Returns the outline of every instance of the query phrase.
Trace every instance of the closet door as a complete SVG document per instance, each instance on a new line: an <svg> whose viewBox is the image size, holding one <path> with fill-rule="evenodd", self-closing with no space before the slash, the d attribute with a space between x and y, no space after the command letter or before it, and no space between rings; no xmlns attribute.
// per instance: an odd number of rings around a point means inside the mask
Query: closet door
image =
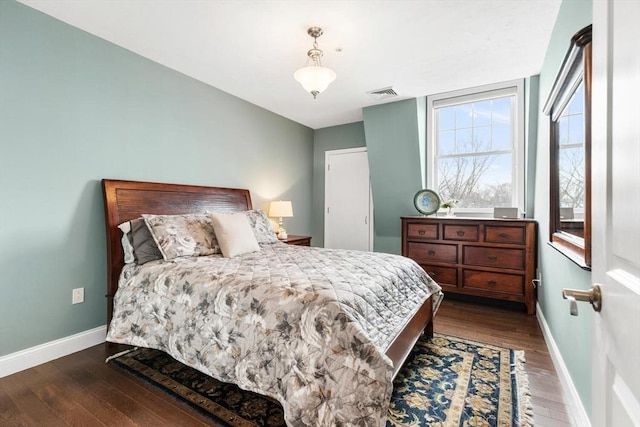
<svg viewBox="0 0 640 427"><path fill-rule="evenodd" d="M372 206L369 173L368 158L366 148L326 151L325 156L325 186L324 241L326 248L350 249L367 251L373 248Z"/></svg>

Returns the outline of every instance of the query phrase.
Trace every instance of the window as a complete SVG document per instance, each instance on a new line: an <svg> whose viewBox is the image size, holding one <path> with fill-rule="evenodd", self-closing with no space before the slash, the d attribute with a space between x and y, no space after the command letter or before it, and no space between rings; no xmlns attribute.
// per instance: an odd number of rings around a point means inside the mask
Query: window
<svg viewBox="0 0 640 427"><path fill-rule="evenodd" d="M584 116L584 83L582 82L560 115L558 121L558 188L561 219L584 219L585 197L585 160L584 139L585 135ZM563 211L567 213L562 215Z"/></svg>
<svg viewBox="0 0 640 427"><path fill-rule="evenodd" d="M443 202L454 199L459 201L457 212L492 213L494 207L515 207L524 208L524 133L523 82L520 80L432 96L427 98L427 186L436 190Z"/></svg>

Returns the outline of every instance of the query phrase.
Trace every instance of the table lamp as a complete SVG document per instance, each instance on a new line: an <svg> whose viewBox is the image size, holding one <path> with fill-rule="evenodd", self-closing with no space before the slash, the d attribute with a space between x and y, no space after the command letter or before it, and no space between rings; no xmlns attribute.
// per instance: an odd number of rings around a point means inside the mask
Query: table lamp
<svg viewBox="0 0 640 427"><path fill-rule="evenodd" d="M278 239L282 240L286 240L288 237L287 233L283 225L283 217L293 217L292 205L291 201L274 201L270 203L268 217L279 217L278 228L277 233Z"/></svg>

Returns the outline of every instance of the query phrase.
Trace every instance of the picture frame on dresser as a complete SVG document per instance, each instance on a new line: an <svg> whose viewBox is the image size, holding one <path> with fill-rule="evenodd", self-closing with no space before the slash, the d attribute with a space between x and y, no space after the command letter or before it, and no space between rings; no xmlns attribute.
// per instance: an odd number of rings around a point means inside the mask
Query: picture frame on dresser
<svg viewBox="0 0 640 427"><path fill-rule="evenodd" d="M530 219L486 219L414 216L401 218L402 228L402 255L414 259L442 288L445 293L461 294L523 303L528 314L534 314L536 298L534 283L537 258L537 222Z"/></svg>

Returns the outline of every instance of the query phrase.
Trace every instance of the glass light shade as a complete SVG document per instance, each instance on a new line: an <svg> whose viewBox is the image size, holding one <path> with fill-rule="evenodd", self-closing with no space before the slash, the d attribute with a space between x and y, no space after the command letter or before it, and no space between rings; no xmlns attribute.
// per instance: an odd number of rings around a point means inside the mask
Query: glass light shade
<svg viewBox="0 0 640 427"><path fill-rule="evenodd" d="M268 217L293 217L292 205L291 201L274 201L270 203Z"/></svg>
<svg viewBox="0 0 640 427"><path fill-rule="evenodd" d="M307 92L311 93L315 92L320 93L327 89L328 85L336 79L336 73L332 70L328 68L320 66L307 66L297 70L294 74L294 78L300 83Z"/></svg>

